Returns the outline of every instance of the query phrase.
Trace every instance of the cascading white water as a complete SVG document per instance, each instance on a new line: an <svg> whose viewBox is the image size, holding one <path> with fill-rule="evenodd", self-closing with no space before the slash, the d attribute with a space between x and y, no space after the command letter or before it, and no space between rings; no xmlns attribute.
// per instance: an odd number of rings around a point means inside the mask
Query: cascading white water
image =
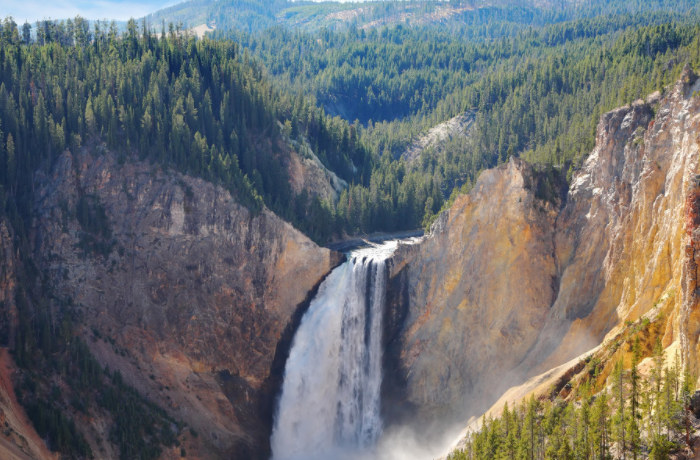
<svg viewBox="0 0 700 460"><path fill-rule="evenodd" d="M380 399L382 346L381 342L382 320L387 274L386 260L398 244L394 241L382 245L353 252L346 263L335 269L321 285L302 321L294 338L287 363L271 441L274 460L305 460L328 457L332 453L337 459L341 452L353 454L371 449L381 432Z"/></svg>

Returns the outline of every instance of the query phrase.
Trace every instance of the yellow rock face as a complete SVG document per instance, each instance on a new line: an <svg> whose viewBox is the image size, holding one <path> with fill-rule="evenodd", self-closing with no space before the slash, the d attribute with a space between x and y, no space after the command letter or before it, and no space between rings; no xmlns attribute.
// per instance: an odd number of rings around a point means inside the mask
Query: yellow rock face
<svg viewBox="0 0 700 460"><path fill-rule="evenodd" d="M620 325L661 306L671 315L662 342L667 347L676 342L688 365L697 373L700 332L697 286L697 270L700 254L700 190L697 183L700 124L700 100L690 97L700 86L689 71L663 100L658 94L603 115L598 127L596 146L574 178L562 207L539 201L532 189L538 175L517 158L496 169L483 173L471 194L459 198L438 220L422 244L400 248L395 259L390 299L405 282L407 315L403 326L389 335L389 353L403 380L397 385L397 403L409 403L423 414L466 419L485 411L508 388L565 363L602 343Z"/></svg>
<svg viewBox="0 0 700 460"><path fill-rule="evenodd" d="M509 163L497 169L484 172L470 195L459 197L449 212L442 215L428 238L417 247L400 247L394 267L402 267L402 257L409 261L403 270L407 270L410 303L405 332L401 337L410 362L407 386L409 400L442 415L456 405L462 407L476 395L492 391L477 375L499 375L515 367L526 357L546 319L551 300L555 294L552 280L556 275L553 240L555 215L549 203L536 203L533 191L528 189L536 180L530 165L513 158Z"/></svg>

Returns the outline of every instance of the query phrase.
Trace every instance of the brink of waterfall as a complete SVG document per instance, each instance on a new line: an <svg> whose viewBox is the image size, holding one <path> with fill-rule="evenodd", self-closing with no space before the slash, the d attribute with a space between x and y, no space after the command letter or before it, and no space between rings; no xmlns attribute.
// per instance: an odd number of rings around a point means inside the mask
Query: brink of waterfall
<svg viewBox="0 0 700 460"><path fill-rule="evenodd" d="M378 246L358 250L350 254L347 262L335 269L322 284L305 315L295 336L285 370L284 381L278 405L271 441L274 460L306 460L344 453L352 455L370 451L381 433L380 400L382 348L382 318L384 306L387 272L386 259L392 254L398 242L394 241Z"/></svg>

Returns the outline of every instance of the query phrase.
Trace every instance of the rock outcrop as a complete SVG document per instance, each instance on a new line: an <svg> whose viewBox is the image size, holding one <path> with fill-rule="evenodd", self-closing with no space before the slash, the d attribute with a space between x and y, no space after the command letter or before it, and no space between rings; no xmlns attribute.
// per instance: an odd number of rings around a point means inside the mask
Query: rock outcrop
<svg viewBox="0 0 700 460"><path fill-rule="evenodd" d="M394 258L389 300L394 317L406 312L388 332L389 352L386 367L397 376L387 380L385 392L394 396L391 401L431 416L466 418L484 411L509 387L563 364L599 344L628 320L635 320L656 307L670 315L662 341L665 348L679 343L686 362L697 372L700 331L697 287L700 193L697 180L700 125L700 98L691 96L700 86L690 69L685 70L681 79L663 98L658 94L603 115L598 126L596 147L576 174L562 207L542 201L526 186L532 170L517 159L481 175L470 195L459 198L450 210L441 215L423 244L401 249Z"/></svg>
<svg viewBox="0 0 700 460"><path fill-rule="evenodd" d="M433 127L424 134L417 137L412 142L400 156L410 164L420 157L422 152L431 149L438 149L444 146L447 142L457 138L469 138L475 125L475 114L472 112L465 112Z"/></svg>
<svg viewBox="0 0 700 460"><path fill-rule="evenodd" d="M326 168L307 146L301 146L307 153L306 157L292 150L290 153L288 170L290 179L290 184L294 193L298 195L304 190L311 197L315 196L322 200L332 202L336 202L342 189L347 187L347 183L341 179L334 173Z"/></svg>
<svg viewBox="0 0 700 460"><path fill-rule="evenodd" d="M203 434L197 452L188 447L188 457L263 458L267 454L272 405L293 331L311 294L340 259L339 255L317 245L266 209L254 216L225 190L203 180L164 171L157 166L137 161L121 163L99 146L93 151L61 155L49 177L37 176L35 242L37 258L55 286L56 296L70 298L85 320L83 334L99 362L119 371L139 392Z"/></svg>

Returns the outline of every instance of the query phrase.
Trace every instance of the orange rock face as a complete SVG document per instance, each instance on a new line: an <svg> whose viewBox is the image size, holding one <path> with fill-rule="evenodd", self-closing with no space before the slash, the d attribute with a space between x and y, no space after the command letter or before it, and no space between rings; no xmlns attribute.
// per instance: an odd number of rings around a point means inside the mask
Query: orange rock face
<svg viewBox="0 0 700 460"><path fill-rule="evenodd" d="M455 415L455 409L464 408L478 400L496 397L500 388L484 376L501 376L518 366L528 355L546 321L552 300L556 295L556 268L554 238L556 205L536 198L538 175L529 165L518 159L512 159L509 163L481 175L473 191L468 195L459 197L450 210L441 215L433 226L430 236L419 245L400 247L393 261L393 280L390 285L390 304L396 309L407 308L407 314L401 332L388 332L390 343L387 352L392 365L387 372L400 374L398 380L387 384L399 385L407 402L419 408L419 415L444 419ZM403 306L391 301L401 284L405 284L406 294ZM405 401L391 401L399 406Z"/></svg>

